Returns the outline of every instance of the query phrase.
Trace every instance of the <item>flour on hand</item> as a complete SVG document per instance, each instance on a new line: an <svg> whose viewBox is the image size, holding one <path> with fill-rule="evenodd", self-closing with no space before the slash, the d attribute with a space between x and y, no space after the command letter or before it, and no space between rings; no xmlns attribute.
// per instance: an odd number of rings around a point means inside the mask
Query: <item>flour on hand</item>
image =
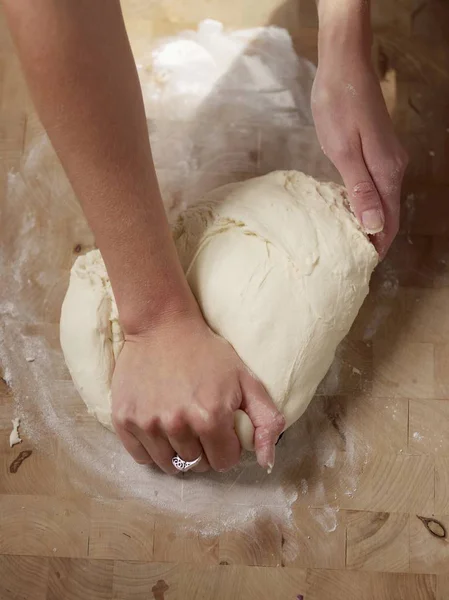
<svg viewBox="0 0 449 600"><path fill-rule="evenodd" d="M251 372L261 380L279 410L285 415L287 427L296 421L306 409L333 360L337 346L347 334L368 292L369 280L378 260L377 253L348 207L346 191L334 183L321 183L299 172L279 171L246 182L227 185L207 194L198 204L186 210L172 229L178 255L189 284L211 329L229 341ZM74 382L90 413L111 430L111 383L115 362L124 343L112 290L100 252L95 250L77 259L72 269L69 288L62 307L61 324L61 343L66 361ZM249 416L238 410L235 419L236 430L243 448L252 450L254 431Z"/></svg>

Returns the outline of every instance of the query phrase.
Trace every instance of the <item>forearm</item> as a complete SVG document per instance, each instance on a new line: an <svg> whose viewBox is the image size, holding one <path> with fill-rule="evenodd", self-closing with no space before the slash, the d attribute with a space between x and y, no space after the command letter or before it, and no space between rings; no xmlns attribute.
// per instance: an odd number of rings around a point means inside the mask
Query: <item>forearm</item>
<svg viewBox="0 0 449 600"><path fill-rule="evenodd" d="M131 329L143 327L167 312L191 310L194 302L179 264L162 203L152 160L140 87L118 0L103 2L88 0L3 0L5 10L38 112L81 203L109 271L122 322Z"/></svg>
<svg viewBox="0 0 449 600"><path fill-rule="evenodd" d="M370 14L370 0L316 0L317 4L319 20L319 58L338 52L342 49L347 55L349 60L358 57L369 58L372 41L372 34Z"/></svg>

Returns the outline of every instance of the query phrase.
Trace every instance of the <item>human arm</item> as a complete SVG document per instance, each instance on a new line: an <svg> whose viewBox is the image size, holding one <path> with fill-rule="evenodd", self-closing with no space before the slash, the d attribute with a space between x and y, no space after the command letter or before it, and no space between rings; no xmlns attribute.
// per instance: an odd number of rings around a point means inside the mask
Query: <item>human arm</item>
<svg viewBox="0 0 449 600"><path fill-rule="evenodd" d="M323 150L339 171L349 194L351 205L357 217L371 237L380 255L384 257L398 230L399 222L401 185L407 162L407 156L396 136L382 94L379 82L373 66L371 56L372 36L369 0L317 0L319 20L319 63L312 94L312 106L318 137Z"/></svg>
<svg viewBox="0 0 449 600"><path fill-rule="evenodd" d="M125 344L116 364L113 383L113 418L117 433L134 458L140 462L155 462L166 471L174 472L170 461L174 450L188 460L197 457L190 454L204 449L208 462L217 470L228 469L239 460L240 448L233 426L233 414L238 407L246 410L256 428L256 448L259 461L266 468L274 459L274 444L283 426L282 419L258 381L250 377L231 347L209 330L186 281L178 260L163 206L152 160L140 87L118 0L99 2L86 0L3 0L4 8L38 112L79 199L103 256L110 276L125 337Z"/></svg>

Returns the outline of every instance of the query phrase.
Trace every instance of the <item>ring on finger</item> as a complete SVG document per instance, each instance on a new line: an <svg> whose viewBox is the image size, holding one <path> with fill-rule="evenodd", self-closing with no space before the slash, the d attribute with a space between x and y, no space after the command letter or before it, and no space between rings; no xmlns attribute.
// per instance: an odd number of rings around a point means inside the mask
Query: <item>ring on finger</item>
<svg viewBox="0 0 449 600"><path fill-rule="evenodd" d="M203 456L201 453L195 460L191 461L186 461L181 458L177 453L173 458L172 461L173 466L180 472L186 472L197 466L201 461Z"/></svg>

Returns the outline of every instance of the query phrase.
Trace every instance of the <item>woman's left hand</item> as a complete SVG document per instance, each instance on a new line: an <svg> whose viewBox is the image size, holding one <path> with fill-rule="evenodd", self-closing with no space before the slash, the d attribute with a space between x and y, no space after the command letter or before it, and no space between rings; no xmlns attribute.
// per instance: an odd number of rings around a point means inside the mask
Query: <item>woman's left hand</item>
<svg viewBox="0 0 449 600"><path fill-rule="evenodd" d="M401 186L408 159L406 153L397 138L383 97L378 79L368 54L346 51L343 43L340 49L338 45L322 51L312 94L312 108L318 137L324 152L340 172L348 192L352 209L367 233L372 236L372 240L381 257L384 257L396 235L399 227Z"/></svg>

